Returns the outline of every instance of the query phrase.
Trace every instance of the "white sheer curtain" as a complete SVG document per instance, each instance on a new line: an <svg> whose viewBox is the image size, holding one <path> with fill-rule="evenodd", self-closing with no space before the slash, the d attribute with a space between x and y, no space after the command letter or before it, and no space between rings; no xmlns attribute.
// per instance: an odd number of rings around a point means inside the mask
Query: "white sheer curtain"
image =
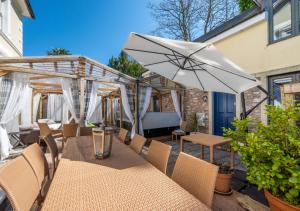
<svg viewBox="0 0 300 211"><path fill-rule="evenodd" d="M62 79L62 83L63 97L65 102L66 102L68 109L69 110L71 114L71 117L70 122L73 118L78 124L79 120L76 115L75 106L74 102L73 101L71 86L71 81L68 79Z"/></svg>
<svg viewBox="0 0 300 211"><path fill-rule="evenodd" d="M102 97L100 96L98 97L97 97L95 109L92 115L89 120L90 121L96 123L101 123L103 122L102 115Z"/></svg>
<svg viewBox="0 0 300 211"><path fill-rule="evenodd" d="M141 111L139 115L139 133L140 135L144 135L143 125L142 124L142 120L147 112L150 102L152 93L152 87L148 87L146 88L146 92L145 94L143 106Z"/></svg>
<svg viewBox="0 0 300 211"><path fill-rule="evenodd" d="M97 85L95 84L94 83L91 91L90 98L88 105L88 107L86 117L85 124L87 124L87 120L88 122L91 118L96 108L97 104L97 97L98 99L97 92Z"/></svg>
<svg viewBox="0 0 300 211"><path fill-rule="evenodd" d="M63 103L63 107L62 118L62 123L64 124L65 123L69 123L69 112L68 105L65 101L64 99Z"/></svg>
<svg viewBox="0 0 300 211"><path fill-rule="evenodd" d="M180 126L182 122L181 112L180 111L180 107L178 99L176 90L171 90L171 94L173 102L174 107L177 114L180 120Z"/></svg>
<svg viewBox="0 0 300 211"><path fill-rule="evenodd" d="M34 95L33 100L33 113L32 117L33 115L33 120L31 121L36 122L38 109L40 100L41 98L41 93L38 93Z"/></svg>
<svg viewBox="0 0 300 211"><path fill-rule="evenodd" d="M24 101L24 105L21 109L21 125L23 126L27 126L31 125L32 121L31 120L32 112L31 108L32 104L32 88L29 88L28 92L26 94L28 95L22 97L26 99L25 103Z"/></svg>
<svg viewBox="0 0 300 211"><path fill-rule="evenodd" d="M32 91L29 86L26 79L14 78L14 76L11 82L11 89L9 92L9 97L6 104L5 108L1 116L0 123L0 151L1 161L9 156L9 151L12 149L7 132L6 124L11 121L15 119L17 115L19 115L21 111L21 108L24 106L27 99L26 98ZM3 88L3 85L1 85L1 88Z"/></svg>
<svg viewBox="0 0 300 211"><path fill-rule="evenodd" d="M132 125L131 138L135 135L135 124L132 112L131 111L129 103L126 89L124 85L122 85L124 84L120 85L120 88L122 100L123 110L124 108L125 113Z"/></svg>
<svg viewBox="0 0 300 211"><path fill-rule="evenodd" d="M48 96L47 113L47 118L56 121L62 121L63 104L63 100L64 100L62 95L54 94L49 94Z"/></svg>

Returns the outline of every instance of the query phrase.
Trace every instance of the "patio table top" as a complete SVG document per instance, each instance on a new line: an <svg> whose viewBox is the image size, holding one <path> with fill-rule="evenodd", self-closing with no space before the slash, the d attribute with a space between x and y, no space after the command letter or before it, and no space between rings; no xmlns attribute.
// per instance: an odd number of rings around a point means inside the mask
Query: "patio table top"
<svg viewBox="0 0 300 211"><path fill-rule="evenodd" d="M63 153L63 157L60 161L56 172L43 205L42 210L210 210L209 208L145 160L128 147L114 138L113 143L111 156L103 160L96 160L93 154L93 145L91 137L78 137L69 139Z"/></svg>

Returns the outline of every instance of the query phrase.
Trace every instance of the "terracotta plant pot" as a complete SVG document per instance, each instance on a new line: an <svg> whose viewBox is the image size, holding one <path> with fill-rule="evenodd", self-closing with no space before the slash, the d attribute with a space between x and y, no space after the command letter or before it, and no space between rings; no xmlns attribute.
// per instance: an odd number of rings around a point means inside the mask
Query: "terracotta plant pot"
<svg viewBox="0 0 300 211"><path fill-rule="evenodd" d="M231 188L231 185L232 173L222 174L224 173L218 173L217 180L216 178L215 190L222 193L226 193L230 192Z"/></svg>
<svg viewBox="0 0 300 211"><path fill-rule="evenodd" d="M264 190L264 193L268 201L270 208L271 211L300 211L300 208L289 204L274 196L269 192L266 190Z"/></svg>

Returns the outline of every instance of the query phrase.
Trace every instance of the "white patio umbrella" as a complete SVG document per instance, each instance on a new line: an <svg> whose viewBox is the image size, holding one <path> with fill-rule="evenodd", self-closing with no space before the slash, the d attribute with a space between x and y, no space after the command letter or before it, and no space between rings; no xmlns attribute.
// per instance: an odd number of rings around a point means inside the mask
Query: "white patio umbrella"
<svg viewBox="0 0 300 211"><path fill-rule="evenodd" d="M237 94L256 86L260 84L256 79L256 78L244 72L242 69L226 58L211 44L180 41L145 35L134 33L130 33L128 40L123 49L128 54L149 70L181 84L189 88L197 88L201 90L221 92Z"/></svg>

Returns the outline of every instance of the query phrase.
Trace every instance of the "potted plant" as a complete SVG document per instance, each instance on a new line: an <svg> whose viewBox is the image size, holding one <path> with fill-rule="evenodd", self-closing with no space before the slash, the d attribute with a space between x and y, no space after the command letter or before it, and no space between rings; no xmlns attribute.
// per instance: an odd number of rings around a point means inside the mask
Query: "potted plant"
<svg viewBox="0 0 300 211"><path fill-rule="evenodd" d="M269 203L271 210L300 210L300 130L296 123L300 118L300 108L293 105L288 105L284 108L267 105L266 110L269 121L267 125L260 122L252 124L250 119L238 120L234 120L234 129L225 129L225 137L232 139L232 148L240 153L242 162L247 169L247 179L249 182L257 185L259 189L264 189L266 197ZM247 131L251 123L251 131Z"/></svg>
<svg viewBox="0 0 300 211"><path fill-rule="evenodd" d="M219 170L216 181L215 188L215 192L224 195L228 195L232 194L231 183L232 175L232 171L230 168L230 166L222 162L215 162L214 164L219 166Z"/></svg>

